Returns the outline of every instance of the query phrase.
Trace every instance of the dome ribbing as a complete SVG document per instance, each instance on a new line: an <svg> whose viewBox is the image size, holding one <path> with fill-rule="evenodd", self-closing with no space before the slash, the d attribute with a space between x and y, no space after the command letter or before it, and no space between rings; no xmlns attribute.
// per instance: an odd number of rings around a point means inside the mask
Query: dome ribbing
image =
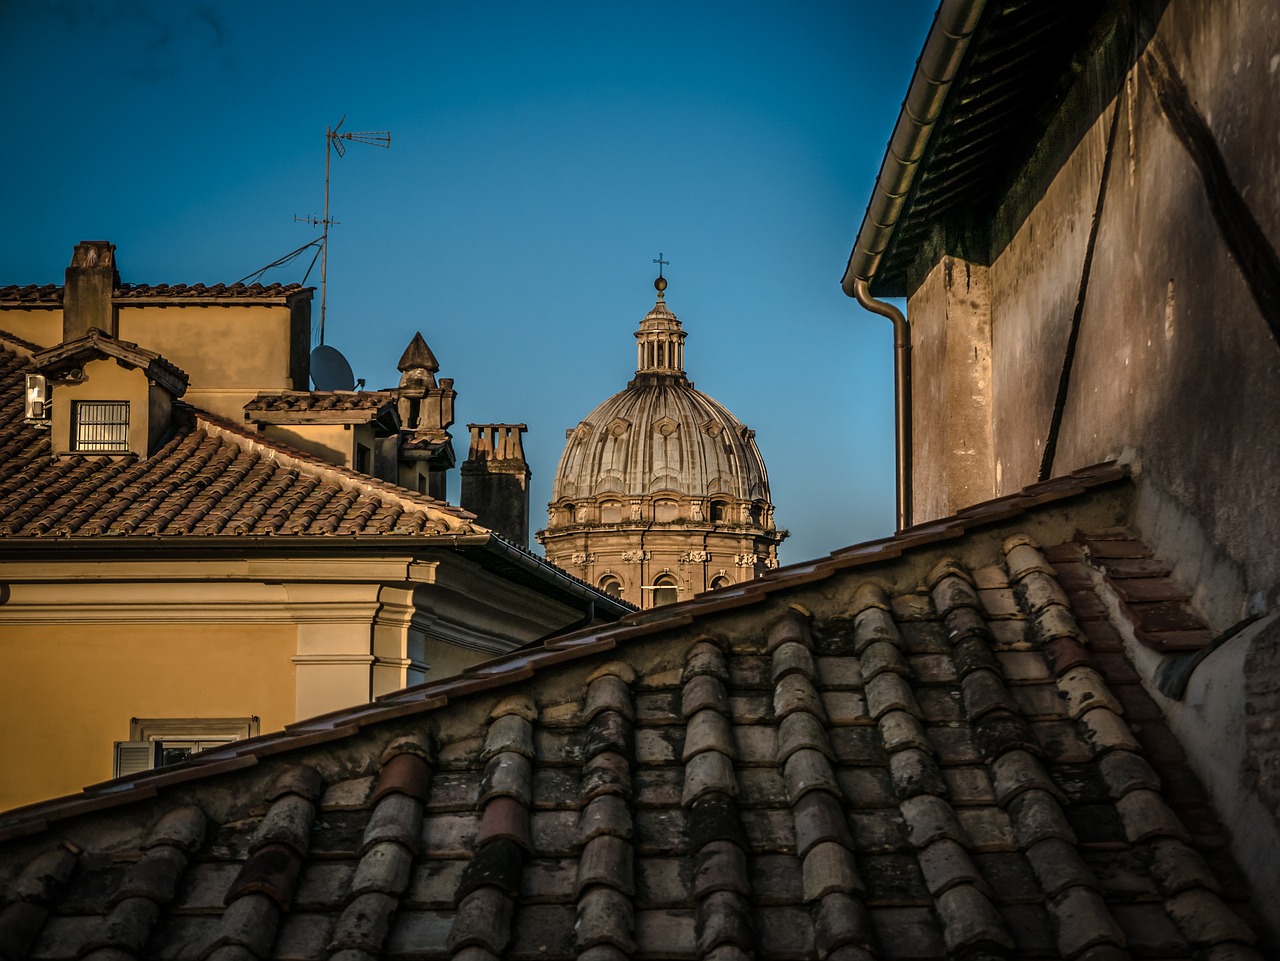
<svg viewBox="0 0 1280 961"><path fill-rule="evenodd" d="M787 532L774 529L767 472L753 432L720 403L695 388L684 371L685 330L664 301L665 278L658 279L658 299L636 330L637 371L625 389L605 400L567 433L567 442L556 473L547 529L538 533L549 560L646 608L663 590L662 601L737 582L777 565L776 548Z"/></svg>

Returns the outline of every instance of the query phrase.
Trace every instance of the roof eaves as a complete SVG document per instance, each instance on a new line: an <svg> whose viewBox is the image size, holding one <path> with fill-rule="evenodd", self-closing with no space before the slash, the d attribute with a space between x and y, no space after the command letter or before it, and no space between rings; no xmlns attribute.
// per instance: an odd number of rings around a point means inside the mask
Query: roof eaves
<svg viewBox="0 0 1280 961"><path fill-rule="evenodd" d="M148 377L162 385L177 398L185 392L189 379L187 373L158 353L139 347L136 343L120 340L97 328L91 328L85 336L33 354L30 361L37 371L59 372L66 369L79 359L86 356L110 358L146 373Z"/></svg>
<svg viewBox="0 0 1280 961"><path fill-rule="evenodd" d="M613 598L596 587L495 533L489 532L490 537L476 545L491 555L526 571L538 580L572 596L594 602L597 611L616 620L635 611L634 606L625 601Z"/></svg>
<svg viewBox="0 0 1280 961"><path fill-rule="evenodd" d="M34 354L44 349L39 345L24 339L7 330L0 330L0 349L4 349L14 353L21 357L29 359Z"/></svg>
<svg viewBox="0 0 1280 961"><path fill-rule="evenodd" d="M888 248L927 149L971 41L987 5L987 0L942 0L927 38L892 135L842 281L844 292L852 298L857 280L871 282L885 252Z"/></svg>

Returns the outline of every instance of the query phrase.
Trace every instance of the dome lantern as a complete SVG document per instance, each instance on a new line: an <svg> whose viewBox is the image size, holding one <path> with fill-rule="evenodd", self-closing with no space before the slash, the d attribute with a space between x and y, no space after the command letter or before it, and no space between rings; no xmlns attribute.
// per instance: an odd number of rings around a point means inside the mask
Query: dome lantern
<svg viewBox="0 0 1280 961"><path fill-rule="evenodd" d="M654 306L641 322L635 336L638 348L637 378L667 377L688 384L684 369L684 342L686 335L679 320L666 305L664 293L668 282L661 275L653 282L658 296Z"/></svg>

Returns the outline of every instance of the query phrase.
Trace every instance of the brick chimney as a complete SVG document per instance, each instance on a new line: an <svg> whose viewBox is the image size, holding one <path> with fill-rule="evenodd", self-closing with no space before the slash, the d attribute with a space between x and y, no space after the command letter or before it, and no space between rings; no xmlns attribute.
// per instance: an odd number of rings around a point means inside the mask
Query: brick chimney
<svg viewBox="0 0 1280 961"><path fill-rule="evenodd" d="M527 549L529 533L529 481L531 474L522 450L522 434L528 428L523 424L469 424L471 442L468 458L461 466L461 487L460 506L476 515L479 522L518 546Z"/></svg>
<svg viewBox="0 0 1280 961"><path fill-rule="evenodd" d="M118 335L117 315L113 303L113 292L119 285L119 276L115 266L115 245L105 241L83 241L75 246L72 261L65 274L63 309L63 342L70 342L86 336L90 328L97 328L112 336Z"/></svg>

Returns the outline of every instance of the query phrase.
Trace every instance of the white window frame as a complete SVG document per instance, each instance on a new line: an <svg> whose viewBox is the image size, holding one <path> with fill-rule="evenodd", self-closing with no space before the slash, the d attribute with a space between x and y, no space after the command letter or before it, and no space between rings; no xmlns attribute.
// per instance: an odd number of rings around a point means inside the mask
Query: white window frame
<svg viewBox="0 0 1280 961"><path fill-rule="evenodd" d="M258 716L231 718L130 718L130 740L114 742L113 778L161 767L162 751L167 747L191 747L193 754L213 746L255 736L259 733L260 721Z"/></svg>

